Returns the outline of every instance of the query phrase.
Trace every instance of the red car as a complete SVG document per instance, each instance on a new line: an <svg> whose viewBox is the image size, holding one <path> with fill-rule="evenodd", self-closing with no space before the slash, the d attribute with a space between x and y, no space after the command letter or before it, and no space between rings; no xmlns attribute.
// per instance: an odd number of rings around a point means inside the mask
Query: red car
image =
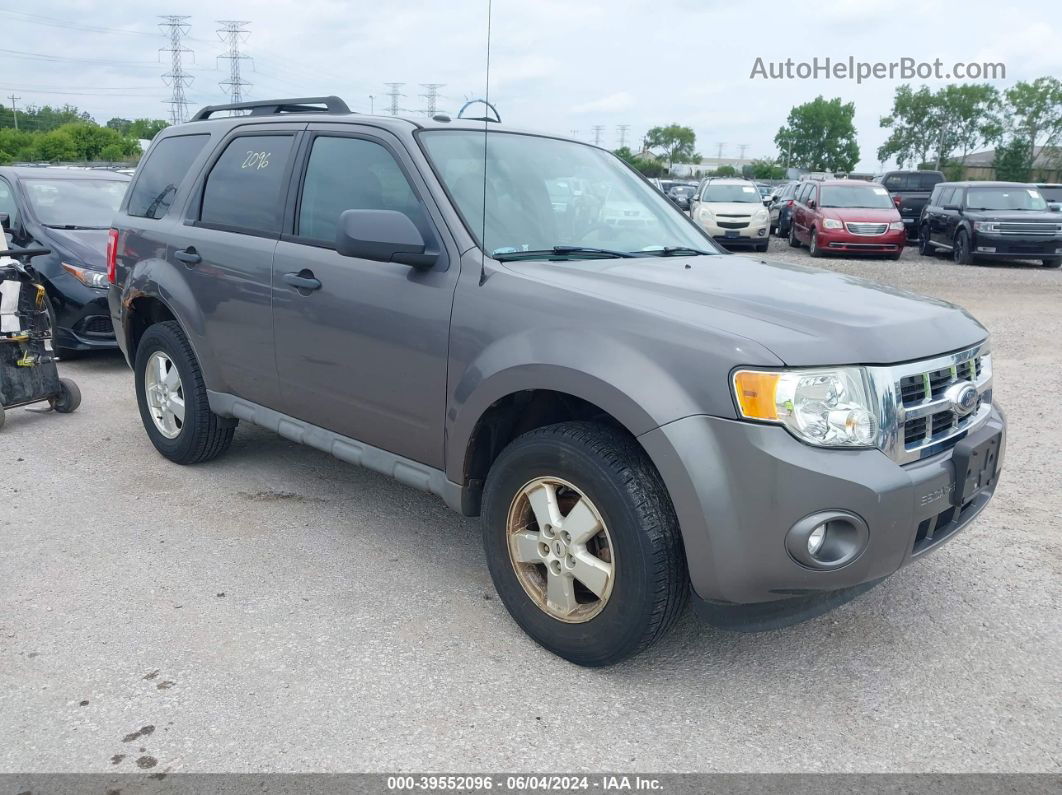
<svg viewBox="0 0 1062 795"><path fill-rule="evenodd" d="M901 215L891 200L886 189L880 185L856 180L806 181L795 193L788 242L793 248L807 243L812 258L835 252L885 255L898 260L905 244L906 235Z"/></svg>

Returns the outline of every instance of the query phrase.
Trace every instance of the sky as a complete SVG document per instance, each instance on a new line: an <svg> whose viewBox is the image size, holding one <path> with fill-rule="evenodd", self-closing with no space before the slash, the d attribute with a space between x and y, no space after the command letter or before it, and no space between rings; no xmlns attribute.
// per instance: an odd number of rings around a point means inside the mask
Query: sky
<svg viewBox="0 0 1062 795"><path fill-rule="evenodd" d="M855 103L861 170L879 171L876 150L887 136L878 119L889 112L899 79L751 79L756 60L803 62L813 58L887 63L907 58L928 62L940 58L946 72L956 63L1004 63L1006 78L989 81L1001 88L1044 75L1062 76L1062 3L1028 1L1009 8L1001 2L920 0L915 6L877 0L819 0L815 3L696 0L494 0L491 5L489 95L507 124L594 140L594 126L601 126L600 143L614 149L619 143L618 125L628 125L627 144L636 145L651 126L678 122L695 129L699 154L754 157L773 158L778 154L773 139L792 106L823 96ZM443 83L437 109L455 114L465 100L487 94L488 0L417 0L261 2L185 0L163 4L115 0L105 2L38 2L0 4L0 94L20 96L17 105L74 103L103 123L113 116L167 118L169 92L160 75L170 66L158 14L188 14L186 67L194 79L186 92L192 108L228 100L218 83L226 78L228 64L215 58L226 50L217 33L219 19L249 21L242 46L245 99L337 94L359 113L389 108L386 82L405 82L399 107L416 112L426 108L423 83ZM907 82L937 87L950 81L915 78Z"/></svg>

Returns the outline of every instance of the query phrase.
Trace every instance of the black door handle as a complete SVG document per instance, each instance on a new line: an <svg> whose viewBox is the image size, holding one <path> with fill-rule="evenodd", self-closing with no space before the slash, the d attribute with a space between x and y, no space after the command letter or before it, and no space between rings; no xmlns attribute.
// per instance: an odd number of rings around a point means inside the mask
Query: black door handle
<svg viewBox="0 0 1062 795"><path fill-rule="evenodd" d="M296 288L300 291L311 291L320 289L322 285L320 281L314 277L311 271L305 269L297 273L286 273L283 277L284 282Z"/></svg>
<svg viewBox="0 0 1062 795"><path fill-rule="evenodd" d="M194 247L189 247L186 249L179 249L174 252L174 257L178 260L189 265L194 265L199 263L202 261L202 257L197 253Z"/></svg>

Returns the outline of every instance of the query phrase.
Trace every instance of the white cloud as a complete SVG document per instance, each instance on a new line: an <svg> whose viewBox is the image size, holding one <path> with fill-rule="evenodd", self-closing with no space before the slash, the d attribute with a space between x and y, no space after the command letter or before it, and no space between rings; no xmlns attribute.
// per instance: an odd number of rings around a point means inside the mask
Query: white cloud
<svg viewBox="0 0 1062 795"><path fill-rule="evenodd" d="M586 103L578 105L572 108L572 112L582 114L595 112L608 113L614 113L629 110L635 106L635 97L627 91L619 91Z"/></svg>

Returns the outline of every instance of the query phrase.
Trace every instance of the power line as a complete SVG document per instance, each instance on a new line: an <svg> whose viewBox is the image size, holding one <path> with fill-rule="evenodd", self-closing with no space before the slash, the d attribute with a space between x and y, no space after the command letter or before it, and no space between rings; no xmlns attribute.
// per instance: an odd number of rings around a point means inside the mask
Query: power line
<svg viewBox="0 0 1062 795"><path fill-rule="evenodd" d="M389 111L392 116L396 116L400 109L398 105L398 98L406 96L399 91L406 84L399 82L389 82L384 84L390 88L386 95L390 98L390 104Z"/></svg>
<svg viewBox="0 0 1062 795"><path fill-rule="evenodd" d="M188 103L184 90L195 79L184 71L182 60L184 53L193 53L190 49L184 47L182 43L188 32L187 15L162 15L163 22L159 26L169 38L169 47L160 48L158 52L170 52L171 64L170 72L162 75L163 82L171 88L171 98L163 101L170 105L170 113L171 123L176 125L184 122Z"/></svg>
<svg viewBox="0 0 1062 795"><path fill-rule="evenodd" d="M443 87L447 84L433 83L419 84L426 89L427 93L419 95L427 100L427 108L423 112L430 117L436 114L438 94L438 89Z"/></svg>
<svg viewBox="0 0 1062 795"><path fill-rule="evenodd" d="M217 56L219 60L223 59L229 61L229 79L219 83L220 87L229 93L231 102L235 104L243 101L243 88L253 85L241 78L241 60L251 60L249 56L240 53L240 44L246 41L251 33L244 28L250 21L228 20L218 20L218 24L224 26L216 32L220 39L228 44L228 53Z"/></svg>

